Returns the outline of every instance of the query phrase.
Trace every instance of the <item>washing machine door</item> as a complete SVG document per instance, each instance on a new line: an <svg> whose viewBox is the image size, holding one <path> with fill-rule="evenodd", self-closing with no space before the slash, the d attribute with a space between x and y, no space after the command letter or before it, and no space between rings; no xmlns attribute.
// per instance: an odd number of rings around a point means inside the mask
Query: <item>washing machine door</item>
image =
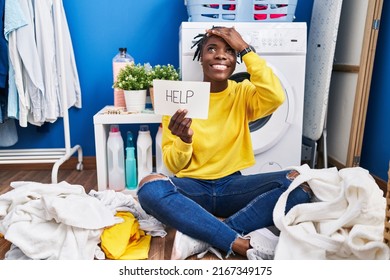
<svg viewBox="0 0 390 280"><path fill-rule="evenodd" d="M269 63L268 64L273 70L276 75L279 79L284 89L286 97L286 101L272 114L263 118L254 121L249 124L251 134L253 149L255 155L259 154L270 149L284 136L292 122L294 114L294 101L292 89L284 75ZM249 73L245 72L237 72L232 75L230 79L234 80L239 82L250 77Z"/></svg>

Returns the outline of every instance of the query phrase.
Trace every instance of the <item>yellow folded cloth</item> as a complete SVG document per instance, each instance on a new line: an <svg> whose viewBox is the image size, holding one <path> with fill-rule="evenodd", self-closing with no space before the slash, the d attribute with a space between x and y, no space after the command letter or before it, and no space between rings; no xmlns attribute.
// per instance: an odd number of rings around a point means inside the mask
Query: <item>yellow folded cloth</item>
<svg viewBox="0 0 390 280"><path fill-rule="evenodd" d="M134 260L139 259L147 259L151 241L151 236L145 234L145 232L139 228L139 221L129 212L117 212L116 216L121 218L125 221L111 227L104 229L101 238L101 247L103 251L108 259Z"/></svg>

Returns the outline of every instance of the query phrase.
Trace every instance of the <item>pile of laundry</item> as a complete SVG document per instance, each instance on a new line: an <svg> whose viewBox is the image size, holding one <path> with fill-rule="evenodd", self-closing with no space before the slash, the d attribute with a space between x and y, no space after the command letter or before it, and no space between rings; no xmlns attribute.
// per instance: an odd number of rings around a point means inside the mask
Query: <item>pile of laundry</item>
<svg viewBox="0 0 390 280"><path fill-rule="evenodd" d="M390 259L390 249L384 242L384 227L386 208L386 200L382 191L368 171L360 167L354 167L338 170L334 167L323 169L310 169L308 165L293 167L301 174L293 181L289 188L279 199L274 209L273 215L275 224L281 232L278 244L275 253L275 259L313 259L317 260L330 259L353 259L372 260L377 259L386 260ZM295 206L285 215L285 208L289 193L304 182L308 182L314 194L314 202L306 203Z"/></svg>
<svg viewBox="0 0 390 280"><path fill-rule="evenodd" d="M5 259L68 260L119 259L147 259L152 236L166 236L164 225L146 213L132 196L110 190L97 192L93 190L86 194L83 185L72 185L66 182L61 182L57 184L47 184L21 181L11 183L12 190L0 196L0 234L12 244L10 250L5 254Z"/></svg>

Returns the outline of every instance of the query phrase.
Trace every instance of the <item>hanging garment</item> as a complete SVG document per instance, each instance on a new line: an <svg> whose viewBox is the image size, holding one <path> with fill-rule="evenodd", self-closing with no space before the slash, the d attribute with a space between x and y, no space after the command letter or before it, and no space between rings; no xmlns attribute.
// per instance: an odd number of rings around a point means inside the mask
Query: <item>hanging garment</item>
<svg viewBox="0 0 390 280"><path fill-rule="evenodd" d="M5 88L7 83L8 65L8 50L7 41L6 41L3 33L1 34L0 35L0 88ZM4 24L3 19L5 7L5 0L0 0L0 30L3 31L4 29Z"/></svg>
<svg viewBox="0 0 390 280"><path fill-rule="evenodd" d="M6 40L10 39L9 38L9 34L14 31L28 24L25 18L18 1L13 1L5 0L4 21L4 35ZM10 57L8 57L9 61L8 84L8 117L12 118L19 119L19 99L16 85L14 68L11 61Z"/></svg>
<svg viewBox="0 0 390 280"><path fill-rule="evenodd" d="M60 89L61 95L67 97L66 101L68 108L61 108L66 110L71 107L81 108L82 104L80 84L74 54L73 47L69 30L64 9L62 0L57 0L53 2L54 16L54 29L56 45L57 72L59 76L64 76L68 78L60 80ZM62 112L61 116L63 116Z"/></svg>
<svg viewBox="0 0 390 280"><path fill-rule="evenodd" d="M36 43L38 55L43 74L45 94L44 98L45 110L45 121L50 122L54 122L60 115L60 101L61 99L59 89L59 82L56 61L56 52L54 26L53 21L54 23L53 0L39 0L34 2L34 12L36 36Z"/></svg>
<svg viewBox="0 0 390 280"><path fill-rule="evenodd" d="M17 143L18 139L17 131L14 119L7 119L6 121L0 124L0 147L7 147L15 145Z"/></svg>
<svg viewBox="0 0 390 280"><path fill-rule="evenodd" d="M115 216L122 218L125 221L112 226L103 230L101 237L101 247L103 251L108 259L123 260L134 260L147 259L150 247L151 237L150 235L145 235L144 231L140 229L139 224L135 217L129 212L118 212Z"/></svg>
<svg viewBox="0 0 390 280"><path fill-rule="evenodd" d="M8 72L9 77L8 92L7 109L7 116L10 118L16 119L17 121L19 114L19 101L18 94L15 82L15 72L10 62L9 73Z"/></svg>
<svg viewBox="0 0 390 280"><path fill-rule="evenodd" d="M8 16L7 7L9 5L19 5L21 11L27 23L27 25L14 30L8 33L8 39L9 57L15 72L15 82L19 98L19 125L26 128L28 122L37 125L41 125L44 121L44 86L41 66L36 46L35 38L34 19L33 6L31 0L7 1L6 2L6 21ZM19 8L12 8L16 10Z"/></svg>
<svg viewBox="0 0 390 280"><path fill-rule="evenodd" d="M25 19L18 2L16 1L5 1L4 14L4 36L7 41L10 32L27 25L27 21ZM18 94L15 81L15 73L12 64L8 55L8 44L6 50L8 58L8 94L7 115L9 118L18 119L19 117Z"/></svg>
<svg viewBox="0 0 390 280"><path fill-rule="evenodd" d="M5 34L8 39L9 56L12 67L9 72L10 80L10 98L14 100L14 92L16 87L19 99L18 106L19 111L17 117L21 126L25 127L29 123L41 126L45 121L53 122L59 117L63 117L64 111L73 106L81 108L81 90L73 50L71 39L62 2L61 0L44 0L40 1L32 0L18 0L14 1L6 0L5 5Z"/></svg>
<svg viewBox="0 0 390 280"><path fill-rule="evenodd" d="M370 175L368 171L360 167L344 168L339 171L335 168L321 169L310 169L307 164L299 167L291 167L301 173L292 183L289 188L279 199L274 209L274 222L281 232L274 259L314 259L318 260L329 259L361 259L365 260L378 259L390 259L390 249L383 241L384 225L386 201L381 190ZM286 214L284 215L288 194L303 182L308 182L315 196L315 201L295 206Z"/></svg>
<svg viewBox="0 0 390 280"><path fill-rule="evenodd" d="M8 94L7 93L7 89L5 88L0 88L0 124L4 123L7 119L7 98Z"/></svg>

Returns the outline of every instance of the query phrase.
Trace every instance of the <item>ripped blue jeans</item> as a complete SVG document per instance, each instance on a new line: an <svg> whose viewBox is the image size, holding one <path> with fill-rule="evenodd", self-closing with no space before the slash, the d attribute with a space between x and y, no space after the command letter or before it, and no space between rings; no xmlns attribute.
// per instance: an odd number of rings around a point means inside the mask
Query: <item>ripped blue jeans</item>
<svg viewBox="0 0 390 280"><path fill-rule="evenodd" d="M288 178L290 170L250 175L243 175L239 172L230 175L216 180L204 180L172 177L164 179L154 179L140 186L138 193L138 199L143 209L164 224L174 228L189 236L206 242L230 254L232 244L236 238L257 229L273 225L273 209L278 199L290 184L292 179ZM307 191L299 187L290 193L287 203L286 212L297 204L309 202L311 197ZM224 218L223 222L216 217Z"/></svg>

